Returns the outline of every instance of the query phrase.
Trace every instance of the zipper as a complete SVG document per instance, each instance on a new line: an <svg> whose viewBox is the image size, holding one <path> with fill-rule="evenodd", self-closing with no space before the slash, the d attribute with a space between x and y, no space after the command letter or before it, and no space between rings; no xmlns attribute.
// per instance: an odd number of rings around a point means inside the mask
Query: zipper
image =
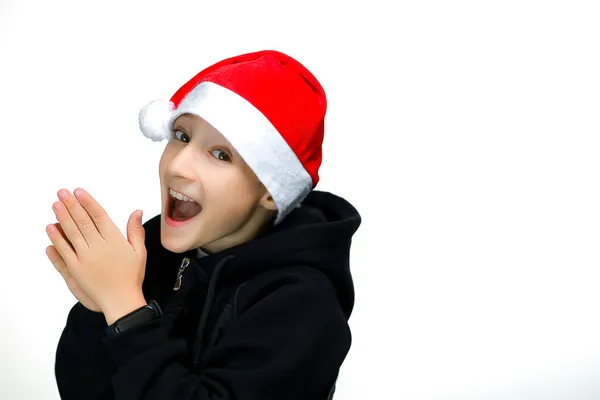
<svg viewBox="0 0 600 400"><path fill-rule="evenodd" d="M183 274L185 270L188 266L190 262L190 258L185 257L187 258L183 258L181 265L178 271L174 287L173 288L174 291L178 291L181 288L182 284Z"/></svg>

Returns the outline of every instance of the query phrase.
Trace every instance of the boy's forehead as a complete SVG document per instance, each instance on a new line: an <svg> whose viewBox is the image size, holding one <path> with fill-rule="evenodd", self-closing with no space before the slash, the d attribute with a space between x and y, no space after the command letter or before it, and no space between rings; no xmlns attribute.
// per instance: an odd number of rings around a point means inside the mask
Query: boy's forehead
<svg viewBox="0 0 600 400"><path fill-rule="evenodd" d="M193 134L200 134L208 139L218 140L222 140L228 142L224 136L215 128L211 125L205 120L199 116L191 114L181 114L173 123L173 128L176 128L178 124Z"/></svg>

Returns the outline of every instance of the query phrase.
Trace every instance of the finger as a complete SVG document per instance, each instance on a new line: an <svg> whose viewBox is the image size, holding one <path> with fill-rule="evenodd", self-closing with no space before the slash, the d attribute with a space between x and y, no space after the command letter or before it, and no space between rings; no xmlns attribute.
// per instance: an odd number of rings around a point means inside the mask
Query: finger
<svg viewBox="0 0 600 400"><path fill-rule="evenodd" d="M74 251L73 246L70 242L66 237L66 235L60 224L61 223L55 223L54 225L59 231L63 237L69 244Z"/></svg>
<svg viewBox="0 0 600 400"><path fill-rule="evenodd" d="M88 192L81 188L77 188L74 192L77 199L90 217L94 224L97 230L103 238L107 238L111 234L113 234L118 231L119 235L121 233L112 221L104 209Z"/></svg>
<svg viewBox="0 0 600 400"><path fill-rule="evenodd" d="M47 233L58 253L66 263L67 267L70 265L74 265L78 262L78 258L76 253L66 239L62 236L60 232L54 224L49 224L46 228Z"/></svg>
<svg viewBox="0 0 600 400"><path fill-rule="evenodd" d="M88 245L100 237L99 233L91 218L75 196L65 189L61 189L58 193L58 196L66 207L76 227L85 239Z"/></svg>
<svg viewBox="0 0 600 400"><path fill-rule="evenodd" d="M145 245L145 230L142 223L142 217L143 213L140 209L132 213L127 224L127 234L128 240L136 252L142 254L146 250Z"/></svg>
<svg viewBox="0 0 600 400"><path fill-rule="evenodd" d="M57 219L61 226L64 233L64 239L68 240L73 247L75 251L80 251L89 248L88 244L72 217L65 206L61 201L56 201L52 207Z"/></svg>
<svg viewBox="0 0 600 400"><path fill-rule="evenodd" d="M46 252L47 256L51 262L60 274L66 279L67 276L70 276L66 263L55 247L55 246L51 245L46 248Z"/></svg>

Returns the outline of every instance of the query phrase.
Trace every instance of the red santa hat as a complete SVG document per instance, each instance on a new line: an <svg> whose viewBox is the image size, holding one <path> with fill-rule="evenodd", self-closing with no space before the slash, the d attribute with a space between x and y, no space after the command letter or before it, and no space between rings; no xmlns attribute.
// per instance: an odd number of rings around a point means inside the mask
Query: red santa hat
<svg viewBox="0 0 600 400"><path fill-rule="evenodd" d="M153 101L141 110L139 118L140 128L144 135L155 141L171 138L173 121L183 114L192 114L201 117L221 133L237 151L267 189L279 209L275 223L279 223L315 187L319 180L318 171L321 164L326 98L323 88L310 71L290 56L273 50L266 50L241 55L223 60L203 70L186 83L167 101Z"/></svg>

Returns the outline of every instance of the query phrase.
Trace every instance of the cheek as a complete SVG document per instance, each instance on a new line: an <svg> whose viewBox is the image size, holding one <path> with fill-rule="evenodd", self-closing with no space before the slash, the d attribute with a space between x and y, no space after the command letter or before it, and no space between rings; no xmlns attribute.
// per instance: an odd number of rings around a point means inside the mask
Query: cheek
<svg viewBox="0 0 600 400"><path fill-rule="evenodd" d="M159 164L159 175L161 182L163 181L165 168L164 165L165 164L162 157Z"/></svg>
<svg viewBox="0 0 600 400"><path fill-rule="evenodd" d="M164 150L160 159L159 166L159 173L161 181L161 183L164 177L165 173L165 172L169 164L173 157L174 153L169 143L167 145Z"/></svg>
<svg viewBox="0 0 600 400"><path fill-rule="evenodd" d="M208 200L214 205L221 210L223 214L233 214L238 215L245 214L252 209L256 202L256 192L254 186L241 176L236 174L228 179L212 179L205 184L205 193L209 196Z"/></svg>

